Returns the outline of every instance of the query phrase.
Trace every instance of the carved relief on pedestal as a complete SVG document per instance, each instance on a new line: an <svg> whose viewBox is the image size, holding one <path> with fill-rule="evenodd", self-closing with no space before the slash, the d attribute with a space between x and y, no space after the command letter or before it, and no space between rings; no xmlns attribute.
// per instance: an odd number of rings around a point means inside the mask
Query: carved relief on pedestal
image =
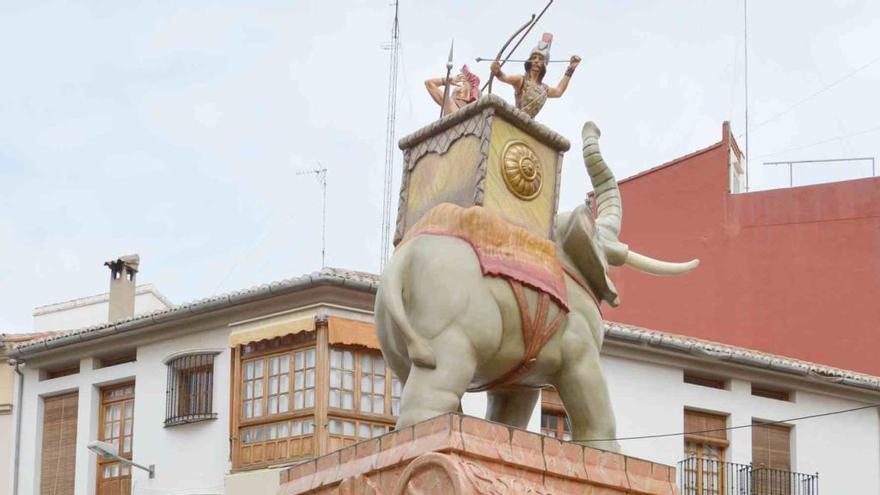
<svg viewBox="0 0 880 495"><path fill-rule="evenodd" d="M340 483L335 492L334 495L383 495L382 491L380 490L370 478L363 474L356 477L347 478Z"/></svg>
<svg viewBox="0 0 880 495"><path fill-rule="evenodd" d="M502 475L484 467L477 463L457 456L437 453L429 453L421 456L409 465L403 472L393 493L395 495L468 495L472 494L493 495L523 494L528 495L550 495L549 491L530 482L516 477Z"/></svg>

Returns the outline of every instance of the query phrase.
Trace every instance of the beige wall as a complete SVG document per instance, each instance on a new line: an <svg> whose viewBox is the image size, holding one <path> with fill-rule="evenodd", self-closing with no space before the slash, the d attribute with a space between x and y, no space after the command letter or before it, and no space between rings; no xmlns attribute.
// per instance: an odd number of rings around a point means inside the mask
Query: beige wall
<svg viewBox="0 0 880 495"><path fill-rule="evenodd" d="M252 471L247 471L229 474L225 478L225 495L271 495L276 493L280 485L280 476L281 468L272 468Z"/></svg>
<svg viewBox="0 0 880 495"><path fill-rule="evenodd" d="M14 412L12 407L14 399L14 368L6 363L0 349L0 493L10 493L11 489L12 461L12 448L14 441Z"/></svg>
<svg viewBox="0 0 880 495"><path fill-rule="evenodd" d="M14 368L6 363L6 359L2 351L0 351L0 378L0 413L1 415L3 410L2 405L13 404L14 386Z"/></svg>

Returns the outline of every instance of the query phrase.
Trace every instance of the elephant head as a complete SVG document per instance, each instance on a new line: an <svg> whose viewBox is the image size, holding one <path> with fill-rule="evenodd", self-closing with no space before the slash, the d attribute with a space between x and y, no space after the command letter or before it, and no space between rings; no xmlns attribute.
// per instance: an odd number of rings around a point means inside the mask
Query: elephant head
<svg viewBox="0 0 880 495"><path fill-rule="evenodd" d="M593 219L591 210L587 204L578 206L575 210L560 214L557 220L556 238L565 260L570 261L591 286L600 298L608 301L613 306L620 304L616 289L607 272L608 265L617 266L628 266L642 272L657 275L674 275L687 273L698 266L699 260L677 263L657 260L630 250L627 245L619 241L622 217L622 207L620 193L615 177L603 159L598 145L599 129L593 122L587 122L582 129L584 162L593 187L598 215Z"/></svg>

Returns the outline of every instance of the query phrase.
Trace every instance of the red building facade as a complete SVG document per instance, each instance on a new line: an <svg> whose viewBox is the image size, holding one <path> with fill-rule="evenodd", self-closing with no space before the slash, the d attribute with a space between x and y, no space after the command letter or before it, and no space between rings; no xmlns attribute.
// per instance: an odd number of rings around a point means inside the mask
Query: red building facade
<svg viewBox="0 0 880 495"><path fill-rule="evenodd" d="M626 269L615 269L613 276L621 295L621 307L604 311L606 319L717 341L880 376L880 359L875 358L880 337L880 177L759 192L731 194L739 151L725 122L719 143L619 182L624 206L622 241L650 256L669 260L701 259L699 268L686 276L659 278Z"/></svg>

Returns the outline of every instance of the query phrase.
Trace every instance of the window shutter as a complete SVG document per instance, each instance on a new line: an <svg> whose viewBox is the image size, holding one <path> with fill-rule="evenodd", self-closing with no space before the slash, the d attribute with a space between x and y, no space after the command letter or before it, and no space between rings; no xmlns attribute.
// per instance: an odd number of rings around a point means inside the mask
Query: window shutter
<svg viewBox="0 0 880 495"><path fill-rule="evenodd" d="M691 437L699 439L717 440L726 445L727 433L724 429L726 426L726 416L689 410L685 410L685 427L686 437Z"/></svg>
<svg viewBox="0 0 880 495"><path fill-rule="evenodd" d="M772 425L754 421L752 431L752 463L755 468L763 468L790 471L790 428L782 425Z"/></svg>
<svg viewBox="0 0 880 495"><path fill-rule="evenodd" d="M78 392L52 397L44 398L44 410L40 489L40 495L74 495L78 399Z"/></svg>

